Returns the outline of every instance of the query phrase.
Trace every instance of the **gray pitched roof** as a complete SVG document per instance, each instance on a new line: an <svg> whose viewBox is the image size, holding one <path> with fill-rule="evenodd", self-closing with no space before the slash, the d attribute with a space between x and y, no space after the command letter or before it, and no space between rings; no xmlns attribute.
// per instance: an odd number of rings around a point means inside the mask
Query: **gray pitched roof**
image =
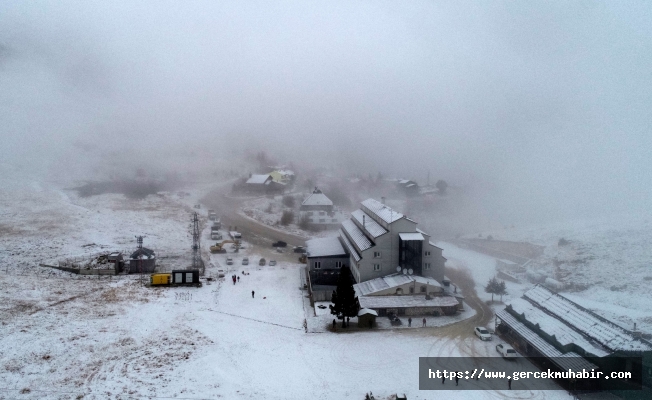
<svg viewBox="0 0 652 400"><path fill-rule="evenodd" d="M313 193L307 198L303 201L302 205L323 205L332 206L333 202L325 195L321 192L317 192L319 193Z"/></svg>
<svg viewBox="0 0 652 400"><path fill-rule="evenodd" d="M373 213L386 223L391 223L395 221L404 217L404 215L384 205L380 202L374 199L370 198L371 199L364 200L361 204L366 208L368 212Z"/></svg>
<svg viewBox="0 0 652 400"><path fill-rule="evenodd" d="M340 236L341 237L343 241L345 246L349 252L349 253L354 259L357 262L361 260L361 256L360 256L355 248L348 239L344 233L340 228L339 232Z"/></svg>
<svg viewBox="0 0 652 400"><path fill-rule="evenodd" d="M372 243L365 235L355 224L352 220L349 219L342 222L342 227L346 234L347 233L349 237L355 244L360 251L366 250L372 247L373 245Z"/></svg>
<svg viewBox="0 0 652 400"><path fill-rule="evenodd" d="M375 239L376 238L388 232L387 230L375 221L368 215L362 210L358 209L351 213L351 216L362 226L363 226L367 233Z"/></svg>

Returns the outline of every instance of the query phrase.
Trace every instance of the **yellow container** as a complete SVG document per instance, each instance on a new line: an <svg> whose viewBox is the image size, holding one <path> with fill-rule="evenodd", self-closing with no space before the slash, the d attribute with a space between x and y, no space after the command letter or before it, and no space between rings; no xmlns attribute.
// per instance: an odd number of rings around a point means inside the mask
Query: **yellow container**
<svg viewBox="0 0 652 400"><path fill-rule="evenodd" d="M158 274L152 274L151 277L151 285L166 285L171 283L171 274L167 273L162 273Z"/></svg>

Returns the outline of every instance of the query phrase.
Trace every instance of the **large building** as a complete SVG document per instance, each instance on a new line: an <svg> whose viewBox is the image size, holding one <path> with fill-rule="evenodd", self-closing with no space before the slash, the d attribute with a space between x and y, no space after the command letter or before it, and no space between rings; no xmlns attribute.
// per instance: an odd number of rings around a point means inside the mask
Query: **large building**
<svg viewBox="0 0 652 400"><path fill-rule="evenodd" d="M634 374L634 381L642 384L649 389L652 383L652 343L642 339L638 333L624 328L586 309L573 301L542 286L537 285L524 293L523 298L514 300L503 310L496 315L499 321L496 330L518 350L524 355L547 360L551 368L563 371L571 370L634 371L638 368L642 375ZM622 382L626 385L632 382Z"/></svg>
<svg viewBox="0 0 652 400"><path fill-rule="evenodd" d="M361 203L361 208L353 212L351 218L342 222L340 236L350 257L349 263L353 276L358 283L396 273L398 269L410 271L410 274L433 278L440 282L444 279L445 259L442 255L442 249L434 245L430 240L430 236L416 227L417 223L406 216L373 199L367 199Z"/></svg>
<svg viewBox="0 0 652 400"><path fill-rule="evenodd" d="M300 219L307 219L309 224L319 226L339 225L344 218L343 212L334 206L333 202L319 189L315 188L313 192L302 203L299 210Z"/></svg>

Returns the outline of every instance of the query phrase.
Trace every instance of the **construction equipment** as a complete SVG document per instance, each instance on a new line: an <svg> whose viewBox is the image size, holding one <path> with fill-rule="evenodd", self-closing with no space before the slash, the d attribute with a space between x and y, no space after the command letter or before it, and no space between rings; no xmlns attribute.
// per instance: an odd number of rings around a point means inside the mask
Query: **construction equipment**
<svg viewBox="0 0 652 400"><path fill-rule="evenodd" d="M228 243L234 243L234 244L236 248L236 253L238 250L240 245L239 241L235 240L225 240L220 243L216 243L215 245L211 246L210 245L210 249L211 253L226 253L226 250L224 249L224 245Z"/></svg>

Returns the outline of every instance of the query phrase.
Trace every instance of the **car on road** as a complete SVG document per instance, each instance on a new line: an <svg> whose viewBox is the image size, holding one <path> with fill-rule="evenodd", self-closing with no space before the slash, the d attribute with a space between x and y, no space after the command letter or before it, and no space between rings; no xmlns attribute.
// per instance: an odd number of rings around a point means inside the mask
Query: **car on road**
<svg viewBox="0 0 652 400"><path fill-rule="evenodd" d="M304 253L306 252L306 248L303 246L297 246L293 247L293 252L296 253Z"/></svg>
<svg viewBox="0 0 652 400"><path fill-rule="evenodd" d="M229 265L233 265L233 258L231 257L227 257L226 260L226 264Z"/></svg>
<svg viewBox="0 0 652 400"><path fill-rule="evenodd" d="M475 335L479 337L483 341L487 340L491 341L492 340L492 336L491 334L486 328L482 327L475 327L474 331Z"/></svg>
<svg viewBox="0 0 652 400"><path fill-rule="evenodd" d="M249 260L248 257L244 257L242 260L242 265L247 265L249 264Z"/></svg>
<svg viewBox="0 0 652 400"><path fill-rule="evenodd" d="M496 346L496 350L501 354L503 358L508 359L514 359L518 356L517 355L516 351L510 346L506 344L499 344Z"/></svg>
<svg viewBox="0 0 652 400"><path fill-rule="evenodd" d="M270 260L269 265L270 266L275 266L276 264L276 260Z"/></svg>
<svg viewBox="0 0 652 400"><path fill-rule="evenodd" d="M224 270L220 269L217 271L218 277L218 278L222 278L226 275L225 274Z"/></svg>
<svg viewBox="0 0 652 400"><path fill-rule="evenodd" d="M401 325L402 323L400 319L394 314L392 313L388 313L387 315L390 321L391 325Z"/></svg>
<svg viewBox="0 0 652 400"><path fill-rule="evenodd" d="M259 266L264 266L266 265L266 261L265 258L261 258L259 261Z"/></svg>
<svg viewBox="0 0 652 400"><path fill-rule="evenodd" d="M271 245L274 247L286 247L287 245L287 243L283 241L278 241L274 243Z"/></svg>

